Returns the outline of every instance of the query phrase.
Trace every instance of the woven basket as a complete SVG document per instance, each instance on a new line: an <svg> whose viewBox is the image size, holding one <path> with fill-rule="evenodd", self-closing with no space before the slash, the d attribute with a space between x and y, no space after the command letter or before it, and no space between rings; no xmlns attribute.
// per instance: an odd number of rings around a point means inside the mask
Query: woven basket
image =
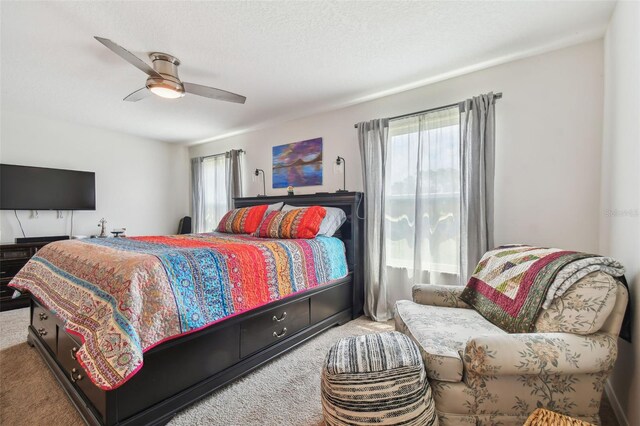
<svg viewBox="0 0 640 426"><path fill-rule="evenodd" d="M542 408L538 408L529 416L523 426L594 426L590 423L564 415L551 411Z"/></svg>

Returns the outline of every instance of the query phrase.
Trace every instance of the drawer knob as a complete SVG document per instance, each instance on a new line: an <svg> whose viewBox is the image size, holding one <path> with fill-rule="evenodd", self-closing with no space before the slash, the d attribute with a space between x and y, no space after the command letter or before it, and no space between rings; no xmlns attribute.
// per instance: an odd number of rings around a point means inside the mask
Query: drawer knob
<svg viewBox="0 0 640 426"><path fill-rule="evenodd" d="M76 353L78 350L78 348L74 346L70 351L71 358L74 360L76 360Z"/></svg>
<svg viewBox="0 0 640 426"><path fill-rule="evenodd" d="M74 381L74 383L83 379L83 377L82 375L78 373L76 368L72 368L71 372L70 373L70 378L73 383Z"/></svg>
<svg viewBox="0 0 640 426"><path fill-rule="evenodd" d="M281 333L273 332L273 337L278 338L278 339L283 337L287 333L287 329L288 328L284 327Z"/></svg>
<svg viewBox="0 0 640 426"><path fill-rule="evenodd" d="M46 313L42 312L40 313L39 314L39 318L42 322L43 321L48 319L48 315Z"/></svg>
<svg viewBox="0 0 640 426"><path fill-rule="evenodd" d="M287 312L285 311L280 318L274 315L272 319L272 321L276 322L280 322L283 321L286 317L287 316Z"/></svg>
<svg viewBox="0 0 640 426"><path fill-rule="evenodd" d="M46 336L48 334L46 330L44 329L46 328L39 328L37 331L40 336Z"/></svg>

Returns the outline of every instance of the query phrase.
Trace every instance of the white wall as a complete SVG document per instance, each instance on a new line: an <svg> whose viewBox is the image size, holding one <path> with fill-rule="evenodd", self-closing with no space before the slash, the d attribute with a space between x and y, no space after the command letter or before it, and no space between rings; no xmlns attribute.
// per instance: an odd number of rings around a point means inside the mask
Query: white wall
<svg viewBox="0 0 640 426"><path fill-rule="evenodd" d="M92 171L96 173L96 211L75 211L73 233L87 235L98 233L97 223L103 216L108 222L108 229L127 227L127 235L149 235L176 234L179 217L189 214L189 174L188 153L186 147L139 138L85 126L12 112L3 107L1 120L0 143L0 163ZM27 236L62 235L70 233L70 218L68 212L64 212L64 219L56 219L56 212L41 211L38 218L32 218L29 211L18 211ZM13 211L1 211L0 216L0 239L4 242L13 242L15 236L20 236L20 230Z"/></svg>
<svg viewBox="0 0 640 426"><path fill-rule="evenodd" d="M621 422L636 426L640 424L640 231L640 37L640 3L628 2L618 2L605 37L605 98L602 164L602 193L600 239L600 252L618 258L626 267L626 274L631 290L631 301L635 314L633 344L620 340L618 361L610 382L615 395L610 394L613 406L622 416Z"/></svg>
<svg viewBox="0 0 640 426"><path fill-rule="evenodd" d="M256 167L266 170L267 194L284 194L285 189L271 190L271 146L317 137L324 137L324 185L320 187L297 188L297 193L337 190L342 184L342 175L333 173L332 161L339 154L347 160L347 189L362 190L361 167L354 123L375 118L392 116L457 102L474 95L491 91L504 93L504 98L497 103L496 197L495 202L496 243L525 243L589 251L597 251L600 190L600 159L603 101L603 54L602 39L564 49L516 61L350 107L293 121L277 126L191 147L189 156L194 157L237 148L246 149L245 195L254 195L262 191L261 182L252 182L251 173Z"/></svg>

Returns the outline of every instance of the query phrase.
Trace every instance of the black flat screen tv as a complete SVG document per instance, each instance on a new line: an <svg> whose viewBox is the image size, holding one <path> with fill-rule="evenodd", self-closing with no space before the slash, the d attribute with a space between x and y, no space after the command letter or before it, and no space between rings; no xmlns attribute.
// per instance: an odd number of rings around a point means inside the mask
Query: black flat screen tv
<svg viewBox="0 0 640 426"><path fill-rule="evenodd" d="M95 173L91 172L46 168L14 165L0 164L0 210L95 210Z"/></svg>

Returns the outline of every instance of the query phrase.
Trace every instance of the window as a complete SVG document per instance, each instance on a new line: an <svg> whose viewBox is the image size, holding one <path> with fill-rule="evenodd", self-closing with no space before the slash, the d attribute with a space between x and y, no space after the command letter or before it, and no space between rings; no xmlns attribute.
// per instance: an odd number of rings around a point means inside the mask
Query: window
<svg viewBox="0 0 640 426"><path fill-rule="evenodd" d="M196 157L191 159L192 189L192 213L195 232L197 233L214 231L223 216L233 204L233 198L242 197L242 174L241 155L243 150L233 149L227 152L203 157Z"/></svg>
<svg viewBox="0 0 640 426"><path fill-rule="evenodd" d="M207 157L202 160L203 193L204 215L204 232L211 232L216 228L219 222L228 210L227 203L227 188L225 167L225 155L218 155Z"/></svg>
<svg viewBox="0 0 640 426"><path fill-rule="evenodd" d="M385 226L387 274L391 288L399 281L405 281L402 292L415 283L433 283L456 284L459 271L460 241L460 196L459 109L458 106L396 120L390 122L385 184Z"/></svg>

